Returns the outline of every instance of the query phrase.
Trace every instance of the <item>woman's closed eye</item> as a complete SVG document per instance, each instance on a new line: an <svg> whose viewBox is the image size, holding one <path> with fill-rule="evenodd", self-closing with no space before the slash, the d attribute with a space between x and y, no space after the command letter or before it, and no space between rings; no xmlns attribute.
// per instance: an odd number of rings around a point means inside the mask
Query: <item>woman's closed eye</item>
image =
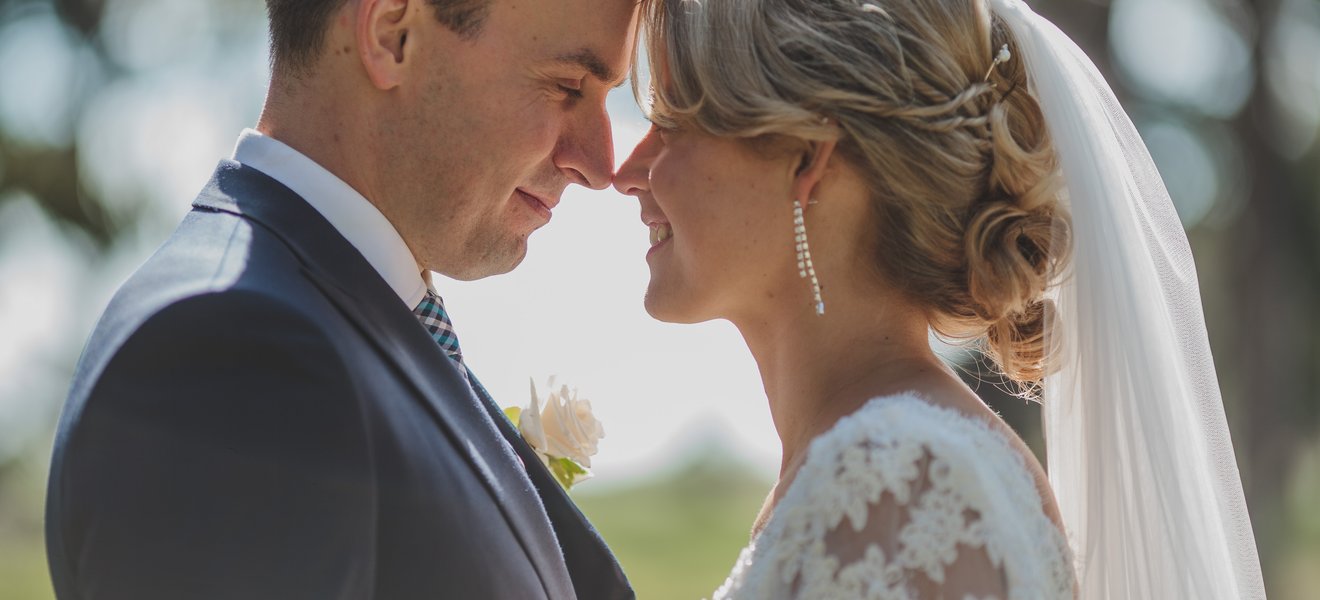
<svg viewBox="0 0 1320 600"><path fill-rule="evenodd" d="M651 132L657 133L663 139L677 132L678 128L671 124L665 124L659 120L654 118L648 118L648 120L651 124Z"/></svg>

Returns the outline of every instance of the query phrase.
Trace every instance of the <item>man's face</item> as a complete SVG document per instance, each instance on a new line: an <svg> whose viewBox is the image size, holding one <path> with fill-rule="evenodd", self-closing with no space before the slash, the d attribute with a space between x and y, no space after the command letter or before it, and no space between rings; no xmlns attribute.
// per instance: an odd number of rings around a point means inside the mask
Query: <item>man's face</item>
<svg viewBox="0 0 1320 600"><path fill-rule="evenodd" d="M415 44L407 77L378 119L376 147L387 153L390 175L381 187L383 207L423 267L459 279L474 279L511 270L524 258L529 234L548 222L568 183L599 189L609 186L613 165L611 130L605 106L607 92L622 82L630 63L636 26L636 0L493 0L482 29L477 36L465 40L434 19L431 6L416 0L407 9L427 16L408 31L407 44Z"/></svg>

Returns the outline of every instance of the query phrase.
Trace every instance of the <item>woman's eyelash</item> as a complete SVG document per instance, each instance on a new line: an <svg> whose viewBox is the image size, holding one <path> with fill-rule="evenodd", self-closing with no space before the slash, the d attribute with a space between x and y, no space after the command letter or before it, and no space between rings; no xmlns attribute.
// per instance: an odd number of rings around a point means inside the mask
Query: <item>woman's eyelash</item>
<svg viewBox="0 0 1320 600"><path fill-rule="evenodd" d="M647 118L653 129L661 133L670 133L676 130L678 128L671 126L667 126L655 120Z"/></svg>

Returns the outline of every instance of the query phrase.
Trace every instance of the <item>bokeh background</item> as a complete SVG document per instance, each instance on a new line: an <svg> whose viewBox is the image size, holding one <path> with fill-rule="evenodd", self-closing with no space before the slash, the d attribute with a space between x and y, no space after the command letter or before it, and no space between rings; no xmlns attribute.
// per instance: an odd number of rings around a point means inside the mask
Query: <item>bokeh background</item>
<svg viewBox="0 0 1320 600"><path fill-rule="evenodd" d="M254 124L268 75L264 6L261 0L0 0L0 600L38 600L52 597L44 559L42 512L52 433L80 347L113 291L171 231L219 158L228 156L240 128ZM1315 598L1320 585L1320 245L1320 0L1036 0L1030 3L1072 36L1104 70L1144 135L1172 193L1196 254L1211 339L1270 596L1282 600ZM572 189L549 226L533 237L529 259L512 274L474 283L441 282L472 366L505 405L526 403L529 377L541 384L552 374L593 400L608 433L595 464L596 477L573 492L616 551L642 598L697 598L710 593L728 573L778 465L778 450L755 367L732 327L722 323L678 327L652 322L641 309L647 239L635 202L614 193ZM948 354L1040 452L1037 408L1006 397L975 353ZM610 98L619 162L647 127L625 89Z"/></svg>

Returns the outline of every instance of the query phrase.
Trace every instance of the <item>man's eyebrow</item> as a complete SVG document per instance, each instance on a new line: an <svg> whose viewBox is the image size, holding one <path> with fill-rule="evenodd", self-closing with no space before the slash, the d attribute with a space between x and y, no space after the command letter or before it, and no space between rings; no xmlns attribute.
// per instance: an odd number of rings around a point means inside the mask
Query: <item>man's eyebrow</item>
<svg viewBox="0 0 1320 600"><path fill-rule="evenodd" d="M559 55L554 61L564 64L568 64L585 68L592 77L608 85L612 84L612 87L620 87L626 82L621 75L615 73L591 48L581 48L572 52Z"/></svg>

